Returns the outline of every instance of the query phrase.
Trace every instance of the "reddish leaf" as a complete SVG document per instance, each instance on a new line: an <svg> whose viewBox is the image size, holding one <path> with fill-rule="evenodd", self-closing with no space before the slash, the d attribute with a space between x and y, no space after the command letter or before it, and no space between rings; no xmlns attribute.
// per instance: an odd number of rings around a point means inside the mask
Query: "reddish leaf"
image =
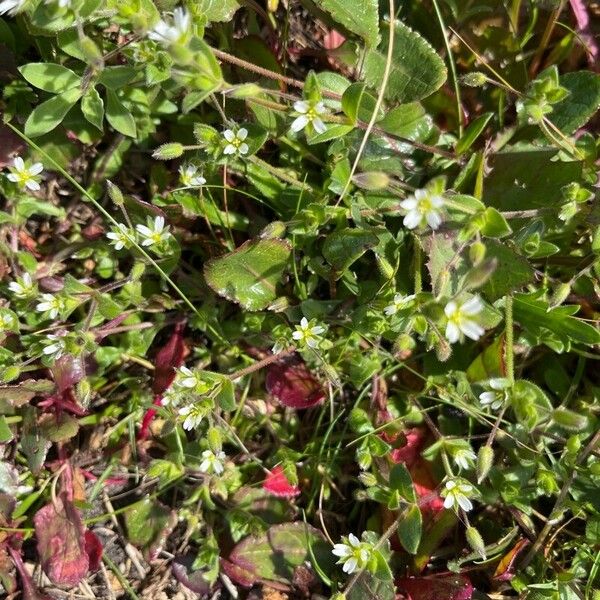
<svg viewBox="0 0 600 600"><path fill-rule="evenodd" d="M288 498L295 497L301 493L299 488L290 484L286 477L282 466L278 464L267 476L263 484L263 489L276 496Z"/></svg>
<svg viewBox="0 0 600 600"><path fill-rule="evenodd" d="M85 366L81 357L76 357L66 353L56 360L52 368L53 377L57 387L57 392L61 393L78 383L85 377Z"/></svg>
<svg viewBox="0 0 600 600"><path fill-rule="evenodd" d="M583 37L586 43L586 49L591 60L590 62L592 66L597 66L596 60L600 53L600 49L595 39L590 30L590 20L585 0L570 0L570 4L576 19L578 32L579 31L583 33Z"/></svg>
<svg viewBox="0 0 600 600"><path fill-rule="evenodd" d="M100 567L103 551L103 547L101 542L94 532L88 529L86 529L84 537L85 547L85 551L88 557L89 565L89 570L94 573Z"/></svg>
<svg viewBox="0 0 600 600"><path fill-rule="evenodd" d="M397 583L398 589L407 596L407 600L471 600L474 590L470 581L466 576L450 574L452 575L438 575L425 577L405 578L400 579Z"/></svg>
<svg viewBox="0 0 600 600"><path fill-rule="evenodd" d="M43 569L53 583L72 586L76 586L88 572L89 562L84 539L85 531L79 512L63 493L56 499L55 503L50 503L38 511L34 518L34 522L37 541L37 547Z"/></svg>
<svg viewBox="0 0 600 600"><path fill-rule="evenodd" d="M497 581L508 581L512 579L514 575L514 566L517 558L523 549L529 545L529 540L525 539L520 539L515 545L500 561L497 566L494 574L493 579Z"/></svg>
<svg viewBox="0 0 600 600"><path fill-rule="evenodd" d="M176 580L184 586L202 597L207 597L211 589L211 585L204 577L205 571L201 569L193 570L193 564L195 556L188 555L188 556L178 558L171 564L171 570Z"/></svg>
<svg viewBox="0 0 600 600"><path fill-rule="evenodd" d="M154 361L155 365L153 388L154 394L163 394L169 387L172 383L175 377L175 369L182 364L185 352L185 344L183 338L184 323L181 322L176 324L169 340L157 353Z"/></svg>
<svg viewBox="0 0 600 600"><path fill-rule="evenodd" d="M247 588L252 587L257 580L257 578L254 573L244 568L225 559L221 558L220 563L221 570L231 579L240 586Z"/></svg>
<svg viewBox="0 0 600 600"><path fill-rule="evenodd" d="M52 600L48 595L43 594L38 590L29 573L23 563L20 552L8 545L7 549L12 559L19 574L21 581L22 600Z"/></svg>
<svg viewBox="0 0 600 600"><path fill-rule="evenodd" d="M414 428L404 432L406 442L403 446L392 451L391 456L394 463L404 463L409 470L420 458L421 450L425 442L425 433L422 429Z"/></svg>
<svg viewBox="0 0 600 600"><path fill-rule="evenodd" d="M321 384L311 373L304 362L296 355L273 363L268 369L266 379L266 387L268 392L274 396L285 406L298 409L305 409L315 406L325 398L325 392Z"/></svg>

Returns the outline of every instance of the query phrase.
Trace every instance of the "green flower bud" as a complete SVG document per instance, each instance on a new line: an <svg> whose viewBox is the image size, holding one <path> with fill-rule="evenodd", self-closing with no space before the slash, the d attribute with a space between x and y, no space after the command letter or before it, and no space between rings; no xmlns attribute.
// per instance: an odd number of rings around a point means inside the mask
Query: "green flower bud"
<svg viewBox="0 0 600 600"><path fill-rule="evenodd" d="M494 452L492 446L484 445L479 449L477 461L477 481L479 485L487 476L493 464L494 456Z"/></svg>
<svg viewBox="0 0 600 600"><path fill-rule="evenodd" d="M0 380L5 383L12 381L16 379L20 376L21 371L19 367L15 365L4 368L0 377Z"/></svg>
<svg viewBox="0 0 600 600"><path fill-rule="evenodd" d="M120 189L114 184L109 180L107 180L107 188L108 194L112 201L117 205L124 205L124 197Z"/></svg>
<svg viewBox="0 0 600 600"><path fill-rule="evenodd" d="M554 291L551 296L549 303L550 307L555 307L560 305L566 300L569 295L571 291L571 286L567 283L561 283Z"/></svg>
<svg viewBox="0 0 600 600"><path fill-rule="evenodd" d="M461 83L469 87L480 87L484 85L488 80L487 76L480 72L471 72L460 77Z"/></svg>
<svg viewBox="0 0 600 600"><path fill-rule="evenodd" d="M172 143L167 143L160 146L155 150L152 156L157 159L162 160L171 160L179 157L183 155L184 150L184 146L180 143L176 142L170 142Z"/></svg>
<svg viewBox="0 0 600 600"><path fill-rule="evenodd" d="M222 450L222 435L220 429L215 427L209 427L207 434L207 439L210 450L216 453Z"/></svg>
<svg viewBox="0 0 600 600"><path fill-rule="evenodd" d="M485 545L481 535L475 527L469 526L466 531L466 537L467 541L472 549L484 560L486 559Z"/></svg>
<svg viewBox="0 0 600 600"><path fill-rule="evenodd" d="M102 53L94 41L89 37L84 35L80 38L79 42L80 48L83 54L87 60L91 63L98 65L102 65L103 63Z"/></svg>
<svg viewBox="0 0 600 600"><path fill-rule="evenodd" d="M372 473L368 472L363 472L359 474L359 479L364 486L367 487L372 487L376 485L377 485L377 478Z"/></svg>
<svg viewBox="0 0 600 600"><path fill-rule="evenodd" d="M274 221L265 226L260 233L259 237L263 239L268 239L281 238L285 234L286 230L286 224L281 221Z"/></svg>
<svg viewBox="0 0 600 600"><path fill-rule="evenodd" d="M471 262L474 267L476 267L482 262L485 257L486 253L486 245L479 241L477 241L470 245L469 252L469 257Z"/></svg>
<svg viewBox="0 0 600 600"><path fill-rule="evenodd" d="M378 269L382 275L386 280L390 280L394 276L395 272L394 268L386 258L377 253L375 253L376 260Z"/></svg>
<svg viewBox="0 0 600 600"><path fill-rule="evenodd" d="M274 312L282 312L288 309L290 305L289 300L286 296L282 296L278 298L268 306L268 309Z"/></svg>
<svg viewBox="0 0 600 600"><path fill-rule="evenodd" d="M588 425L588 419L586 416L565 408L557 408L552 413L552 419L556 424L564 429L576 432L586 429Z"/></svg>
<svg viewBox="0 0 600 600"><path fill-rule="evenodd" d="M359 173L354 175L352 179L355 185L361 189L372 190L379 190L388 187L390 183L390 178L386 173L382 172L373 171L371 172Z"/></svg>

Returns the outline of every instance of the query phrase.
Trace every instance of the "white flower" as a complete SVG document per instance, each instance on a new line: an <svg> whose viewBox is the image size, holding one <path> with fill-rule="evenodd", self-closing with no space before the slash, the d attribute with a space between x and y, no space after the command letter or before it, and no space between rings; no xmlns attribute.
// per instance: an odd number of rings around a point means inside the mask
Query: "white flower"
<svg viewBox="0 0 600 600"><path fill-rule="evenodd" d="M392 303L384 308L384 312L387 316L391 316L395 314L399 311L405 308L415 299L415 295L405 296L401 294L395 294Z"/></svg>
<svg viewBox="0 0 600 600"><path fill-rule="evenodd" d="M315 325L311 319L310 323L305 316L301 320L300 325L296 325L296 330L292 334L292 338L302 345L306 345L312 348L317 348L322 340L320 336L325 330L324 326Z"/></svg>
<svg viewBox="0 0 600 600"><path fill-rule="evenodd" d="M224 463L226 459L226 455L223 451L219 451L215 454L210 450L206 450L202 452L202 461L199 467L200 471L204 473L220 475L224 472Z"/></svg>
<svg viewBox="0 0 600 600"><path fill-rule="evenodd" d="M8 312L4 312L6 313L0 313L0 330L7 329L11 328L13 326L14 322L14 317Z"/></svg>
<svg viewBox="0 0 600 600"><path fill-rule="evenodd" d="M64 300L59 296L47 293L40 296L41 301L36 305L36 309L38 312L47 313L46 317L48 318L55 319L64 306Z"/></svg>
<svg viewBox="0 0 600 600"><path fill-rule="evenodd" d="M198 170L195 165L187 164L189 165L179 167L180 179L181 182L184 187L198 187L203 185L206 183L206 179L202 176L198 174Z"/></svg>
<svg viewBox="0 0 600 600"><path fill-rule="evenodd" d="M189 12L183 8L179 7L173 11L173 19L168 21L161 19L148 34L148 38L165 46L184 43L187 41L191 31L191 16Z"/></svg>
<svg viewBox="0 0 600 600"><path fill-rule="evenodd" d="M120 222L117 227L113 227L106 235L106 236L114 246L116 250L120 250L123 248L129 248L135 240L135 231L131 229L126 225Z"/></svg>
<svg viewBox="0 0 600 600"><path fill-rule="evenodd" d="M445 307L444 311L447 318L447 322L445 335L450 343L455 343L460 340L463 334L469 338L476 341L483 335L484 331L483 327L472 318L480 313L483 309L483 304L479 296L474 296L469 299L461 303L454 301L450 301Z"/></svg>
<svg viewBox="0 0 600 600"><path fill-rule="evenodd" d="M492 390L484 392L479 395L479 399L482 406L489 406L491 410L495 411L501 408L508 398L509 394L508 390L511 386L510 381L506 378L492 378L486 383Z"/></svg>
<svg viewBox="0 0 600 600"><path fill-rule="evenodd" d="M472 496L475 488L470 484L460 479L451 479L445 483L445 489L441 494L445 496L444 505L445 509L451 509L458 510L459 507L465 511L469 511L474 507L468 496Z"/></svg>
<svg viewBox="0 0 600 600"><path fill-rule="evenodd" d="M471 468L473 464L477 457L473 450L469 448L459 448L453 452L453 459L456 465L462 469L467 470Z"/></svg>
<svg viewBox="0 0 600 600"><path fill-rule="evenodd" d="M66 343L64 338L65 337L57 334L50 334L46 336L45 344L46 344L42 351L44 355L54 358L56 360L60 358L64 352L66 348Z"/></svg>
<svg viewBox="0 0 600 600"><path fill-rule="evenodd" d="M436 230L442 223L441 209L444 205L444 200L442 196L436 195L432 195L430 191L426 189L415 190L414 195L400 202L400 206L407 211L403 221L404 226L411 230L421 226L429 225L431 229Z"/></svg>
<svg viewBox="0 0 600 600"><path fill-rule="evenodd" d="M24 6L27 0L4 0L0 2L0 14L8 14L9 16L13 16L19 12Z"/></svg>
<svg viewBox="0 0 600 600"><path fill-rule="evenodd" d="M318 102L298 101L294 103L294 109L299 115L293 122L291 126L292 131L299 132L310 123L316 132L320 134L326 132L326 127L320 116L326 113L326 109L323 102Z"/></svg>
<svg viewBox="0 0 600 600"><path fill-rule="evenodd" d="M176 386L180 386L189 390L193 390L197 394L203 394L209 391L211 387L207 382L203 380L200 371L193 371L187 367L184 366L179 368L176 375L175 384Z"/></svg>
<svg viewBox="0 0 600 600"><path fill-rule="evenodd" d="M22 189L26 188L32 191L36 191L40 190L39 180L40 180L39 174L43 171L43 164L38 162L26 167L22 158L18 156L14 160L13 165L10 169L11 173L6 176L9 181L16 183ZM2 12L1 8L2 4L0 2L0 13Z"/></svg>
<svg viewBox="0 0 600 600"><path fill-rule="evenodd" d="M204 407L190 404L178 410L178 414L183 417L185 417L183 424L183 428L186 430L192 430L199 426L205 415L206 411Z"/></svg>
<svg viewBox="0 0 600 600"><path fill-rule="evenodd" d="M9 290L19 299L25 299L30 296L34 294L36 290L36 286L32 280L31 275L25 272L22 277L18 277L15 281L9 283L8 286Z"/></svg>
<svg viewBox="0 0 600 600"><path fill-rule="evenodd" d="M170 237L169 228L167 225L165 228L165 221L163 216L156 216L153 222L149 217L147 222L149 226L137 224L136 228L138 233L144 238L140 245L144 246L159 245Z"/></svg>
<svg viewBox="0 0 600 600"><path fill-rule="evenodd" d="M337 564L343 564L342 568L345 573L350 574L356 571L364 568L372 557L373 549L372 545L368 543L360 541L354 534L350 534L347 538L342 538L343 542L334 545L332 552L335 556L339 557Z"/></svg>
<svg viewBox="0 0 600 600"><path fill-rule="evenodd" d="M249 145L244 140L248 137L248 132L246 128L241 128L234 133L232 129L228 129L223 132L223 137L227 143L224 148L223 153L227 155L232 155L237 154L244 155L249 152Z"/></svg>

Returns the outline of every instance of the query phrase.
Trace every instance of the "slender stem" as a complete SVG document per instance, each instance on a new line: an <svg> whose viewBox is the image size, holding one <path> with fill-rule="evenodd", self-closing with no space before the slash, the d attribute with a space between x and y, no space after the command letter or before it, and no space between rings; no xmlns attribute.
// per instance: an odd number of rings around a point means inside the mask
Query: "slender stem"
<svg viewBox="0 0 600 600"><path fill-rule="evenodd" d="M462 137L463 131L463 115L461 97L460 87L455 64L447 35L445 22L437 0L433 0L434 7L440 27L444 41L448 58L450 69L452 76L455 95L457 113L458 127L458 131L459 137Z"/></svg>
<svg viewBox="0 0 600 600"><path fill-rule="evenodd" d="M514 382L514 334L513 311L513 296L508 294L505 298L505 362L507 377L512 385Z"/></svg>
<svg viewBox="0 0 600 600"><path fill-rule="evenodd" d="M420 242L417 236L414 236L413 241L414 267L414 293L418 294L422 292L422 251L421 247Z"/></svg>
<svg viewBox="0 0 600 600"><path fill-rule="evenodd" d="M229 375L230 380L235 380L255 372L273 363L294 353L297 349L291 348L275 354L270 355L263 359L252 364Z"/></svg>

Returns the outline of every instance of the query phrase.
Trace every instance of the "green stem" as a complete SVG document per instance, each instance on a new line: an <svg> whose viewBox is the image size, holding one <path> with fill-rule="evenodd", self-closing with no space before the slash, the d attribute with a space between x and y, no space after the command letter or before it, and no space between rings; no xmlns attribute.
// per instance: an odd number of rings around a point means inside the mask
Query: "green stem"
<svg viewBox="0 0 600 600"><path fill-rule="evenodd" d="M414 238L414 293L418 294L422 292L422 250L417 235Z"/></svg>
<svg viewBox="0 0 600 600"><path fill-rule="evenodd" d="M514 382L514 334L513 311L513 299L512 295L507 295L505 299L505 362L507 377L512 385Z"/></svg>

